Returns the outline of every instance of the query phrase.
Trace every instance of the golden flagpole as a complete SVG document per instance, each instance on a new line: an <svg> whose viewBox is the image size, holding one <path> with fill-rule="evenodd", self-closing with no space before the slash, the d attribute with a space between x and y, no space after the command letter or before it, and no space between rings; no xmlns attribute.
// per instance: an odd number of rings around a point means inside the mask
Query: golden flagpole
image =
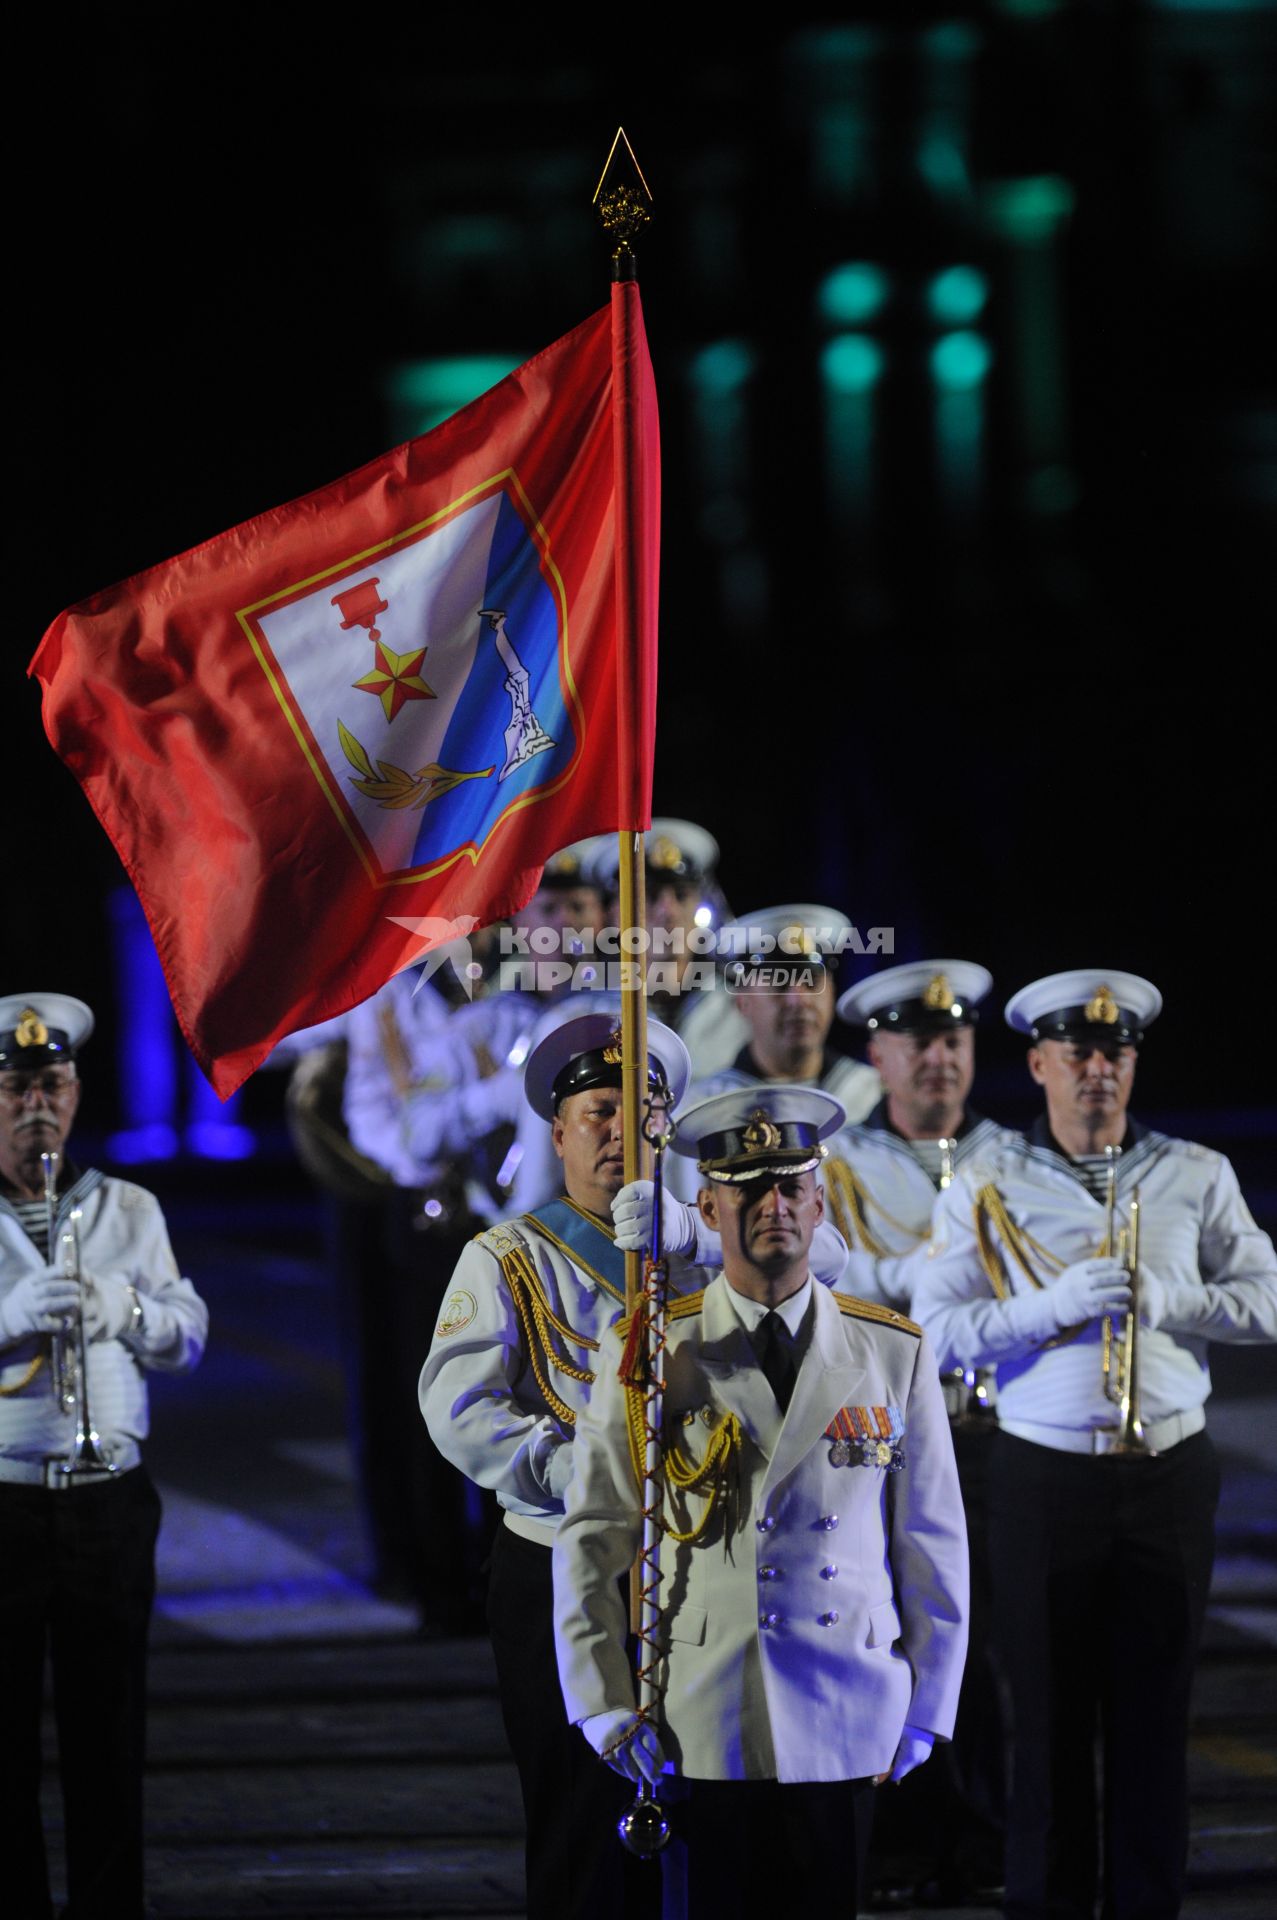
<svg viewBox="0 0 1277 1920"><path fill-rule="evenodd" d="M636 462L634 438L632 308L618 290L638 278L632 240L650 221L651 195L623 129L619 126L592 201L611 242L614 478L616 509L616 584L619 727L623 738L643 709L637 670L640 656L637 631L638 571L644 561L636 531ZM624 829L619 834L619 912L622 967L621 1011L624 1172L626 1183L648 1176L650 1156L643 1137L643 1110L647 1087L645 908L644 832ZM625 1253L626 1313L633 1314L643 1286L643 1260L640 1252Z"/></svg>

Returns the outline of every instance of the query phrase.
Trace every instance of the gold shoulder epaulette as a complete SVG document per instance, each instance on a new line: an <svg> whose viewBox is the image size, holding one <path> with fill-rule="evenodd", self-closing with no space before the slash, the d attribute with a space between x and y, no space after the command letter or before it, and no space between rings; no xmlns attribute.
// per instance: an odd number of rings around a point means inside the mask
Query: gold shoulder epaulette
<svg viewBox="0 0 1277 1920"><path fill-rule="evenodd" d="M526 1244L518 1229L522 1221L492 1225L473 1236L475 1240L499 1259L516 1250L525 1248Z"/></svg>
<svg viewBox="0 0 1277 1920"><path fill-rule="evenodd" d="M859 1318L894 1327L898 1330L921 1338L924 1329L894 1309L831 1289L833 1298L844 1315Z"/></svg>
<svg viewBox="0 0 1277 1920"><path fill-rule="evenodd" d="M687 1295L672 1296L666 1301L666 1320L676 1320L699 1313L702 1309L705 1295L703 1289Z"/></svg>

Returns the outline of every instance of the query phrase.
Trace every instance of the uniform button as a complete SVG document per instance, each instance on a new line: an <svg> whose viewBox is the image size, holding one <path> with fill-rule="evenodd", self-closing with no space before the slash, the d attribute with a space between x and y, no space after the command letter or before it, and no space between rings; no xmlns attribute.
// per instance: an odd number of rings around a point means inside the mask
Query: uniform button
<svg viewBox="0 0 1277 1920"><path fill-rule="evenodd" d="M765 1534L769 1533L774 1529L776 1522L773 1516L768 1515L759 1519L756 1523L757 1530L761 1533Z"/></svg>
<svg viewBox="0 0 1277 1920"><path fill-rule="evenodd" d="M761 1629L773 1629L781 1625L781 1617L777 1611L763 1611L759 1617L759 1624Z"/></svg>
<svg viewBox="0 0 1277 1920"><path fill-rule="evenodd" d="M780 1569L770 1564L758 1568L758 1579L765 1581L771 1581L780 1577Z"/></svg>
<svg viewBox="0 0 1277 1920"><path fill-rule="evenodd" d="M837 1575L838 1569L836 1565L831 1563L821 1569L820 1578L827 1580L833 1579Z"/></svg>
<svg viewBox="0 0 1277 1920"><path fill-rule="evenodd" d="M839 1617L837 1611L828 1611L819 1616L819 1624L827 1627L832 1626L838 1623Z"/></svg>
<svg viewBox="0 0 1277 1920"><path fill-rule="evenodd" d="M838 1514L831 1514L821 1517L817 1524L822 1529L826 1531L831 1531L837 1529L839 1522Z"/></svg>

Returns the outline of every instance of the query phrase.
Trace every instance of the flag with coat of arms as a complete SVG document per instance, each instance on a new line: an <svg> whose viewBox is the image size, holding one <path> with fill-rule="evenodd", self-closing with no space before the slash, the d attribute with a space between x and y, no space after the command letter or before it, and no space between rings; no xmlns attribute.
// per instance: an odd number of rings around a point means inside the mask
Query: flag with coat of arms
<svg viewBox="0 0 1277 1920"><path fill-rule="evenodd" d="M659 462L656 399L635 283L614 286L613 302L440 426L338 480L87 599L53 621L30 666L42 684L44 727L112 839L145 909L183 1032L218 1093L228 1097L284 1035L348 1010L435 943L516 912L531 896L549 853L592 832L648 827L654 733ZM630 467L617 486L615 394L622 394ZM621 605L614 576L621 540L630 544Z"/></svg>

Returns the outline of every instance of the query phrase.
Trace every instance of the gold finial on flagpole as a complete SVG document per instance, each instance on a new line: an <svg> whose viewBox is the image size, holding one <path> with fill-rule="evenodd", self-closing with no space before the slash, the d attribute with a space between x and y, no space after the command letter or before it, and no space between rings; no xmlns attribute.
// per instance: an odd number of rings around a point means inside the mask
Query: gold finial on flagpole
<svg viewBox="0 0 1277 1920"><path fill-rule="evenodd" d="M618 281L635 278L636 266L632 242L651 221L653 198L624 129L619 125L593 197L593 203L605 233L614 243L613 260L613 278Z"/></svg>

